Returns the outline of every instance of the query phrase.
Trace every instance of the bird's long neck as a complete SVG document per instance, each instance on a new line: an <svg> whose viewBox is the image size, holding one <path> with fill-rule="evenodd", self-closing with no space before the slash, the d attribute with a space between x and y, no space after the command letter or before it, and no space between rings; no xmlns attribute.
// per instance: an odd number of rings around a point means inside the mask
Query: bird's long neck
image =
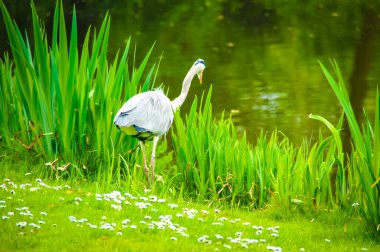
<svg viewBox="0 0 380 252"><path fill-rule="evenodd" d="M179 96L172 101L171 102L171 106L172 104L173 111L175 111L182 105L186 98L191 84L192 79L193 79L196 74L196 68L194 67L192 67L187 74L184 79L181 92Z"/></svg>

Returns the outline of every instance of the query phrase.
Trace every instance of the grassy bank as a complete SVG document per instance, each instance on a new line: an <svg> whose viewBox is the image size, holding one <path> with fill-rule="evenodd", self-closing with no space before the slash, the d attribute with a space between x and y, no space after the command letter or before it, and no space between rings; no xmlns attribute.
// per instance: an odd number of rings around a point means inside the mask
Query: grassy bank
<svg viewBox="0 0 380 252"><path fill-rule="evenodd" d="M340 211L326 212L307 215L296 213L289 215L270 205L264 210L250 211L222 206L217 208L189 201L173 200L161 197L151 191L131 192L116 187L106 189L98 184L80 181L54 181L32 178L28 170L23 170L22 166L30 167L30 164L14 163L5 165L0 178L0 210L1 220L0 250L5 251L59 251L119 251L213 251L244 250L249 249L257 251L357 251L365 250L374 251L380 250L380 245L370 238L364 231L366 225L362 218L353 218L343 227L340 222ZM353 211L358 211L355 206Z"/></svg>

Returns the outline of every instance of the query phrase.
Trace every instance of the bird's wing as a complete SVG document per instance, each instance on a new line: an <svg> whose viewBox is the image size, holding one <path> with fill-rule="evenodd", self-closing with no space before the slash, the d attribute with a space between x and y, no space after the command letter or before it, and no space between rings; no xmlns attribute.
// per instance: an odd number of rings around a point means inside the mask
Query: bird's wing
<svg viewBox="0 0 380 252"><path fill-rule="evenodd" d="M124 127L134 126L138 132L149 131L156 135L162 135L167 132L171 125L173 120L173 113L170 101L161 90L156 90L143 93L134 96L124 104L115 116L114 123L119 126Z"/></svg>

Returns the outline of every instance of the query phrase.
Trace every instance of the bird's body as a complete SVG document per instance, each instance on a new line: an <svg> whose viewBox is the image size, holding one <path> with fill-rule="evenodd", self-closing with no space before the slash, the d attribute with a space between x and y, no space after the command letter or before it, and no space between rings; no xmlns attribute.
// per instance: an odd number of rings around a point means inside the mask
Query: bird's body
<svg viewBox="0 0 380 252"><path fill-rule="evenodd" d="M173 121L174 116L171 102L168 97L166 97L162 90L155 90L138 94L134 96L123 105L115 117L114 123L122 131L128 135L138 138L141 141L152 140L154 136L160 137L168 131Z"/></svg>
<svg viewBox="0 0 380 252"><path fill-rule="evenodd" d="M144 169L149 183L149 169L146 163L145 145L144 142L153 139L153 147L151 160L152 180L154 177L154 163L156 147L159 137L165 134L169 129L173 121L174 113L183 103L188 93L192 79L196 74L202 83L202 74L205 67L205 62L199 58L192 66L184 79L181 93L177 98L172 101L164 94L162 90L158 90L150 91L138 94L132 97L126 102L124 104L117 113L114 119L114 123L120 130L128 135L135 137L139 140L142 150L144 162Z"/></svg>

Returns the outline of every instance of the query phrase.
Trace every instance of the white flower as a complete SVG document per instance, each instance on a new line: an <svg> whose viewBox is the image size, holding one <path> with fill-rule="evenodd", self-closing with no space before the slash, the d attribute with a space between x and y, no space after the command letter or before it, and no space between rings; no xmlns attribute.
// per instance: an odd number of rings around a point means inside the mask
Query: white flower
<svg viewBox="0 0 380 252"><path fill-rule="evenodd" d="M20 212L20 215L27 216L31 216L32 218L33 214L28 210L25 212Z"/></svg>
<svg viewBox="0 0 380 252"><path fill-rule="evenodd" d="M176 204L171 203L167 205L169 206L169 207L173 209L178 207L178 205Z"/></svg>
<svg viewBox="0 0 380 252"><path fill-rule="evenodd" d="M20 189L25 190L27 186L28 187L29 186L30 188L31 184L25 183L27 184L22 184L20 185Z"/></svg>
<svg viewBox="0 0 380 252"><path fill-rule="evenodd" d="M39 184L44 187L48 188L52 188L52 187L42 182L39 183Z"/></svg>
<svg viewBox="0 0 380 252"><path fill-rule="evenodd" d="M198 238L198 242L205 242L207 238L203 236L202 236Z"/></svg>
<svg viewBox="0 0 380 252"><path fill-rule="evenodd" d="M245 238L246 239L242 239L249 244L254 244L259 243L259 241L255 239L251 239Z"/></svg>
<svg viewBox="0 0 380 252"><path fill-rule="evenodd" d="M40 226L34 223L29 223L29 226L33 227L37 229L41 228L40 227Z"/></svg>
<svg viewBox="0 0 380 252"><path fill-rule="evenodd" d="M153 195L151 196L149 196L148 200L149 198L149 201L153 202L157 202L158 198L157 196Z"/></svg>
<svg viewBox="0 0 380 252"><path fill-rule="evenodd" d="M241 247L248 248L248 245L245 243L241 243Z"/></svg>
<svg viewBox="0 0 380 252"><path fill-rule="evenodd" d="M239 236L238 238L234 238L229 241L232 243L240 243L241 242L241 238Z"/></svg>
<svg viewBox="0 0 380 252"><path fill-rule="evenodd" d="M27 224L27 222L19 222L15 224L17 225L17 226L21 228L24 228Z"/></svg>
<svg viewBox="0 0 380 252"><path fill-rule="evenodd" d="M271 250L277 252L281 252L282 250L282 248L273 246L269 246L265 247L269 250Z"/></svg>
<svg viewBox="0 0 380 252"><path fill-rule="evenodd" d="M186 233L184 232L180 232L178 233L185 237L189 237L190 236Z"/></svg>
<svg viewBox="0 0 380 252"><path fill-rule="evenodd" d="M111 224L107 223L104 223L98 228L103 229L107 229L113 231L114 229Z"/></svg>
<svg viewBox="0 0 380 252"><path fill-rule="evenodd" d="M352 204L352 207L356 207L360 205L358 204L360 203L356 202Z"/></svg>
<svg viewBox="0 0 380 252"><path fill-rule="evenodd" d="M244 234L241 232L236 232L235 235L239 237L240 237Z"/></svg>
<svg viewBox="0 0 380 252"><path fill-rule="evenodd" d="M219 234L215 234L215 237L218 239L223 239L223 236Z"/></svg>
<svg viewBox="0 0 380 252"><path fill-rule="evenodd" d="M220 222L219 222L214 222L210 225L219 225L220 226L224 224Z"/></svg>
<svg viewBox="0 0 380 252"><path fill-rule="evenodd" d="M261 230L264 228L261 226L253 226L251 227L257 230Z"/></svg>
<svg viewBox="0 0 380 252"><path fill-rule="evenodd" d="M151 204L143 202L136 202L135 205L141 209L145 209L149 207L148 206L152 205Z"/></svg>
<svg viewBox="0 0 380 252"><path fill-rule="evenodd" d="M118 211L122 210L122 206L120 205L115 204L111 204L111 207Z"/></svg>
<svg viewBox="0 0 380 252"><path fill-rule="evenodd" d="M209 211L205 210L201 210L202 213L206 215L207 214L209 214Z"/></svg>
<svg viewBox="0 0 380 252"><path fill-rule="evenodd" d="M144 188L144 192L145 194L151 192L151 190L146 188Z"/></svg>
<svg viewBox="0 0 380 252"><path fill-rule="evenodd" d="M89 220L85 218L80 218L82 219L77 220L77 222L82 223L86 222Z"/></svg>

